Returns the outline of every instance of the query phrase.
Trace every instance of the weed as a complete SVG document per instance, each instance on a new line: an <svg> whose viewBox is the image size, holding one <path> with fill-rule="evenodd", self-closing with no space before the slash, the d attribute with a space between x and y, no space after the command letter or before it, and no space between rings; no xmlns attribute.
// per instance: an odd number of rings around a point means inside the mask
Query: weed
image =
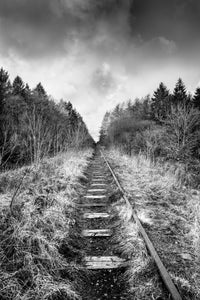
<svg viewBox="0 0 200 300"><path fill-rule="evenodd" d="M74 200L78 198L83 188L79 181L79 176L81 176L87 164L87 160L93 153L89 150L74 153L70 152L54 158L46 159L39 165L34 167L25 178L21 189L15 200L14 207L15 215L11 215L6 201L2 206L0 224L0 258L1 262L0 273L0 299L33 300L40 300L81 299L81 295L77 294L75 282L79 281L77 273L78 267L76 263L80 261L83 254L80 245L74 242L73 236L79 235L74 226ZM2 200L12 194L17 182L16 177L23 173L24 168L0 175L0 181L4 182ZM7 179L6 183L2 180L6 177Z"/></svg>
<svg viewBox="0 0 200 300"><path fill-rule="evenodd" d="M136 211L164 264L168 270L173 280L181 292L183 299L199 299L200 292L199 288L200 284L200 275L199 271L200 263L199 250L200 240L199 227L200 229L199 208L199 192L191 189L183 184L182 175L175 167L168 164L155 163L143 155L129 157L120 153L116 150L110 150L107 154L112 165L124 188L131 196L131 204L135 207ZM135 266L129 275L135 274ZM126 226L129 231L130 224ZM137 257L133 260L137 263ZM156 283L153 279L154 285ZM139 265L141 265L141 259ZM144 265L146 264L144 259Z"/></svg>

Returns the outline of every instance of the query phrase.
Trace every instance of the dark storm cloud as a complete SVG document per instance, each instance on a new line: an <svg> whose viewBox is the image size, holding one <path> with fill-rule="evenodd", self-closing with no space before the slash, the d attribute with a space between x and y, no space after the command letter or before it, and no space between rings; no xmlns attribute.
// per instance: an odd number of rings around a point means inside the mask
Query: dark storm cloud
<svg viewBox="0 0 200 300"><path fill-rule="evenodd" d="M101 53L120 52L120 48L129 47L131 43L139 47L141 43L161 37L183 44L195 41L199 34L200 20L200 0L88 0L0 0L0 51L6 54L10 51L16 51L21 54L29 57L46 56L64 53L68 51L75 41L80 40L91 47L96 51ZM123 47L119 45L123 43Z"/></svg>
<svg viewBox="0 0 200 300"><path fill-rule="evenodd" d="M200 20L200 0L87 0L0 0L0 52L6 54L13 51L27 57L35 57L57 55L63 55L69 51L76 41L81 41L92 50L102 55L123 53L125 48L133 45L139 47L144 43L161 38L183 44L194 42L199 34Z"/></svg>
<svg viewBox="0 0 200 300"><path fill-rule="evenodd" d="M65 52L70 48L74 41L81 39L85 42L89 41L95 37L98 33L99 23L108 23L117 28L117 20L124 29L124 24L120 23L120 16L127 12L129 5L129 0L73 0L26 0L0 0L0 32L1 52L7 53L11 49L29 57L34 56L47 55Z"/></svg>
<svg viewBox="0 0 200 300"><path fill-rule="evenodd" d="M163 36L170 40L174 40L181 43L185 44L192 39L199 38L200 16L200 0L149 0L135 0L132 4L131 9L131 13L130 24L133 35L140 33L145 40L154 38L158 36Z"/></svg>
<svg viewBox="0 0 200 300"><path fill-rule="evenodd" d="M71 27L74 21L78 23L78 17L70 15L70 9L66 9L64 1L57 1L55 6L55 1L49 0L35 0L31 1L21 0L7 0L0 2L0 14L1 36L3 39L2 47L4 47L5 51L13 48L22 54L28 56L37 56L57 52L61 53L64 49L64 42L66 39L71 40Z"/></svg>

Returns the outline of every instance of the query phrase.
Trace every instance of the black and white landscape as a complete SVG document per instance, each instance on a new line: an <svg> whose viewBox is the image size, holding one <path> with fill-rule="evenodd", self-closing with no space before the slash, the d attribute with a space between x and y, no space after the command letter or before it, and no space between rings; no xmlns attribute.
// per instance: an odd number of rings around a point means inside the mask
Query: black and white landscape
<svg viewBox="0 0 200 300"><path fill-rule="evenodd" d="M145 300L156 299L195 300L200 299L200 105L200 1L194 0L0 0L0 300L51 300L74 299L93 300L136 299Z"/></svg>

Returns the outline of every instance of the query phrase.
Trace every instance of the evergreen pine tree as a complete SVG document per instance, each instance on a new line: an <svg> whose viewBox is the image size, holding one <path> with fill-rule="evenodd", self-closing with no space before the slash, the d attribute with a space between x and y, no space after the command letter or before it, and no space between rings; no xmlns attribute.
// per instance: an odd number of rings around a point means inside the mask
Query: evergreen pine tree
<svg viewBox="0 0 200 300"><path fill-rule="evenodd" d="M31 95L31 90L28 84L26 83L23 93L23 96L26 101Z"/></svg>
<svg viewBox="0 0 200 300"><path fill-rule="evenodd" d="M66 102L65 103L65 112L66 112L68 116L72 116L71 115L73 108L73 107L70 101Z"/></svg>
<svg viewBox="0 0 200 300"><path fill-rule="evenodd" d="M70 117L72 113L73 107L70 101L66 102L61 99L59 104L58 105L61 112L69 117Z"/></svg>
<svg viewBox="0 0 200 300"><path fill-rule="evenodd" d="M40 82L39 84L37 84L36 88L34 90L35 93L39 95L38 96L46 98L47 96L47 94L44 88Z"/></svg>
<svg viewBox="0 0 200 300"><path fill-rule="evenodd" d="M70 117L70 121L72 130L75 131L78 125L78 114L76 110L74 109L72 109Z"/></svg>
<svg viewBox="0 0 200 300"><path fill-rule="evenodd" d="M105 145L106 144L107 132L110 122L110 113L108 112L106 112L103 119L102 124L100 131L100 143Z"/></svg>
<svg viewBox="0 0 200 300"><path fill-rule="evenodd" d="M13 88L12 91L13 95L18 95L22 96L24 95L25 87L24 83L21 78L21 77L18 76L14 79L12 87Z"/></svg>
<svg viewBox="0 0 200 300"><path fill-rule="evenodd" d="M184 105L188 105L189 103L189 98L186 91L186 88L181 78L179 78L175 86L172 98L172 104L177 105L181 104Z"/></svg>
<svg viewBox="0 0 200 300"><path fill-rule="evenodd" d="M151 119L151 100L150 95L147 95L146 97L142 99L142 111L141 118L144 119Z"/></svg>
<svg viewBox="0 0 200 300"><path fill-rule="evenodd" d="M195 94L192 100L193 104L194 107L200 110L200 87L198 87L195 92Z"/></svg>
<svg viewBox="0 0 200 300"><path fill-rule="evenodd" d="M169 91L165 85L161 82L157 90L155 91L153 96L151 100L151 106L152 118L156 121L166 117L166 115L168 108L170 104L169 101L170 103Z"/></svg>
<svg viewBox="0 0 200 300"><path fill-rule="evenodd" d="M10 85L9 76L7 72L2 68L0 70L0 115L2 114L3 108L3 102L8 94L9 94L10 90Z"/></svg>
<svg viewBox="0 0 200 300"><path fill-rule="evenodd" d="M9 94L11 90L11 85L9 80L9 76L7 72L2 68L0 70L0 149L1 149L3 141L3 125L5 116L4 112L5 106L5 101ZM0 158L0 165L1 163L1 156Z"/></svg>

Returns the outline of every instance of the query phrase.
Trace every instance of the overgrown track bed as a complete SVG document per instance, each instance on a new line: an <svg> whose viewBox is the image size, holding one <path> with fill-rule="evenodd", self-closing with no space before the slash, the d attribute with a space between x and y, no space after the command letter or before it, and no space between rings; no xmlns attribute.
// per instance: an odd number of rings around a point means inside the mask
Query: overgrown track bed
<svg viewBox="0 0 200 300"><path fill-rule="evenodd" d="M144 241L145 232L143 232L143 240L141 237L141 230L144 230L140 222L132 208L111 168L102 152L97 151L89 169L87 174L88 178L87 191L85 196L81 198L77 206L77 213L79 216L79 227L82 227L82 235L85 240L85 256L83 263L87 270L85 278L82 282L79 293L82 294L83 299L128 299L164 299L162 300L173 299L178 300L182 299L178 291L154 249L152 244L148 241L148 247L154 259L149 256ZM145 236L145 242L149 238ZM161 277L158 271L158 267L161 274ZM148 281L148 286L144 284Z"/></svg>
<svg viewBox="0 0 200 300"><path fill-rule="evenodd" d="M112 227L113 223L113 212L111 202L111 195L113 190L112 185L112 178L98 151L94 157L94 159L87 171L87 177L88 181L86 185L86 193L77 204L77 223L80 228L82 228L82 237L84 238L85 252L85 257L83 261L83 264L86 269L85 275L82 279L82 283L79 288L79 292L84 300L105 299L128 300L130 295L127 281L124 277L126 267L124 264L124 259L120 257L120 254L115 245L113 235L114 231Z"/></svg>

